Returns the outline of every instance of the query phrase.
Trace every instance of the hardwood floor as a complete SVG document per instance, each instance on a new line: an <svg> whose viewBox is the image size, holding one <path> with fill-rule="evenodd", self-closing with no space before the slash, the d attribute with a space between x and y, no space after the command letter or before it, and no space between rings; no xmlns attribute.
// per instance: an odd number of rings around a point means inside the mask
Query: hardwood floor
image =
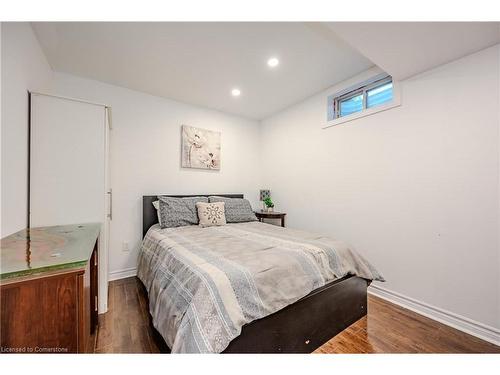
<svg viewBox="0 0 500 375"><path fill-rule="evenodd" d="M500 353L500 347L494 345L432 320L376 297L369 295L368 306L368 316L355 323L316 350L315 353ZM158 353L165 350L165 346L158 334L150 325L146 296L138 279L134 277L110 282L109 291L108 313L99 316L95 353Z"/></svg>
<svg viewBox="0 0 500 375"><path fill-rule="evenodd" d="M97 335L95 353L157 353L160 351L155 340L155 333L149 322L149 316L146 296L142 289L140 282L137 278L133 277L109 282L109 291L108 312L99 316L99 325Z"/></svg>
<svg viewBox="0 0 500 375"><path fill-rule="evenodd" d="M500 347L435 321L374 296L368 294L368 315L344 330L315 351L317 353L500 353Z"/></svg>

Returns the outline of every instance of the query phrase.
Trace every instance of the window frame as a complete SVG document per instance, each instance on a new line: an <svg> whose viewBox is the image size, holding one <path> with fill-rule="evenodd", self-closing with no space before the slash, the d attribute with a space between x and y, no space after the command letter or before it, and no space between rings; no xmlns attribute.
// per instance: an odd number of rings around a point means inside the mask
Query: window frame
<svg viewBox="0 0 500 375"><path fill-rule="evenodd" d="M320 128L325 129L362 118L400 106L402 99L402 92L400 82L396 80L388 74L377 69L374 69L369 72L359 75L358 79L354 78L346 81L344 85L338 85L333 87L334 92L326 93L326 112L325 121ZM342 100L355 93L363 90L367 91L385 83L392 79L392 100L366 109L366 103L363 104L365 109L340 117L335 117L336 113L334 110L339 110L338 103L333 106L336 99ZM368 99L366 93L363 97L364 101Z"/></svg>
<svg viewBox="0 0 500 375"><path fill-rule="evenodd" d="M388 83L392 83L393 95L393 101L394 99L394 84L393 79L390 75L365 85L341 95L337 96L333 99L333 110L334 116L333 120L342 118L365 111L365 110L378 107L378 106L371 107L367 107L367 92L371 90L384 85ZM354 112L348 115L342 116L340 114L340 106L341 102L348 100L354 97L359 95L361 92L362 96L362 108L360 111ZM384 105L391 102L387 102L380 105Z"/></svg>

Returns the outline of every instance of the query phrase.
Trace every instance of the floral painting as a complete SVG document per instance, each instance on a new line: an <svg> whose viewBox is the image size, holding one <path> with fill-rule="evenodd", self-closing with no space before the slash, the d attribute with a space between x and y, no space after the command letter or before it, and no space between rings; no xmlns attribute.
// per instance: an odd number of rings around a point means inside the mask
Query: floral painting
<svg viewBox="0 0 500 375"><path fill-rule="evenodd" d="M185 168L196 168L203 169L220 170L220 151L221 147L220 136L220 132L217 132L184 125L182 127L182 136L181 165Z"/></svg>

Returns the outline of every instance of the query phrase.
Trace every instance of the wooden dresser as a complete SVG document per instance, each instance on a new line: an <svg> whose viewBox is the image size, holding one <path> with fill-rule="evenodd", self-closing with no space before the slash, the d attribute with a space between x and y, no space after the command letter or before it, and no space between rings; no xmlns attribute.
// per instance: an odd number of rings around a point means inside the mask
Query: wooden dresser
<svg viewBox="0 0 500 375"><path fill-rule="evenodd" d="M22 230L1 240L0 286L0 353L85 353L93 351L97 321L98 283L98 239L101 225L97 223L33 228Z"/></svg>

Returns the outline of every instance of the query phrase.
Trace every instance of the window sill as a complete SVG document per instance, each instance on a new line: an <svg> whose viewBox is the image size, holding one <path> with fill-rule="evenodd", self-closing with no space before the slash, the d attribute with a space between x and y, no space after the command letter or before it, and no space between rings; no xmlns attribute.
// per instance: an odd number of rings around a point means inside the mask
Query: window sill
<svg viewBox="0 0 500 375"><path fill-rule="evenodd" d="M325 129L344 123L368 116L397 107L401 105L401 100L395 98L392 102L372 108L368 109L343 117L328 121L322 128Z"/></svg>

